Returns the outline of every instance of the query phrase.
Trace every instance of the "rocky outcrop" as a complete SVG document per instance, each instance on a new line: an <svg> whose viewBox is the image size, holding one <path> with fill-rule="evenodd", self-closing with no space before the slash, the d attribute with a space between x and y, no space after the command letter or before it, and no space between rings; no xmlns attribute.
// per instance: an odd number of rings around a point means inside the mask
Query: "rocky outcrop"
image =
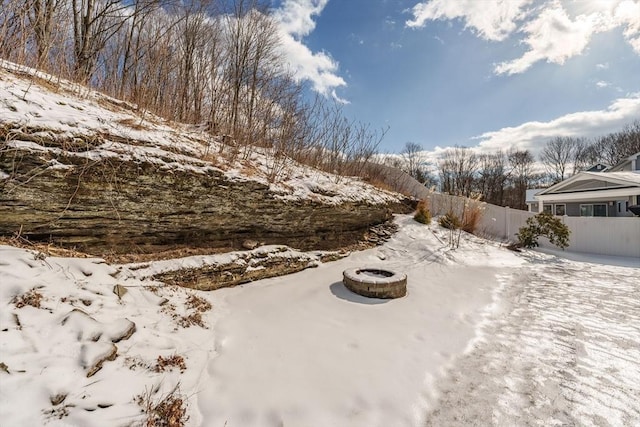
<svg viewBox="0 0 640 427"><path fill-rule="evenodd" d="M316 200L300 198L292 200L272 191L267 183L230 176L213 167L182 165L173 168L174 158L161 162L162 154L150 161L140 156L104 156L96 149L105 141L97 136L91 139L40 137L29 140L26 134L21 136L21 144L8 145L5 131L4 146L0 148L0 236L18 233L31 240L50 241L94 254L117 253L149 253L180 246L220 249L238 249L248 240L269 244L283 244L300 249L333 249L351 244L362 239L369 227L389 220L393 211L405 211L409 209L400 202L386 201L374 203L360 199L333 201L320 197Z"/></svg>
<svg viewBox="0 0 640 427"><path fill-rule="evenodd" d="M299 252L285 246L275 246L263 247L249 251L243 251L205 257L196 257L200 261L184 264L175 260L168 261L168 267L156 272L152 264L133 264L127 265L133 275L141 279L149 278L166 283L201 290L213 290L225 287L230 287L254 281L272 277L277 277L316 267L321 263L336 260L348 255L348 252L323 251L317 252ZM163 264L162 260L156 264Z"/></svg>

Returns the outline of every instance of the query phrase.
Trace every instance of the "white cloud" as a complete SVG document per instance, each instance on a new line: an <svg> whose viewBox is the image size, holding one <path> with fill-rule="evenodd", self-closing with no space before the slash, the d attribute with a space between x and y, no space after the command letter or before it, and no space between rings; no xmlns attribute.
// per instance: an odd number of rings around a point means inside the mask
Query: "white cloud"
<svg viewBox="0 0 640 427"><path fill-rule="evenodd" d="M315 29L315 22L312 17L320 14L328 2L328 0L285 0L282 4L280 8L275 11L275 18L279 21L281 30L299 40L308 35Z"/></svg>
<svg viewBox="0 0 640 427"><path fill-rule="evenodd" d="M471 28L480 37L487 40L501 41L516 33L524 34L521 42L528 46L528 50L519 58L502 62L496 65L494 70L496 74L513 74L522 73L541 60L561 65L569 58L582 54L587 48L594 34L611 30L615 28L622 28L624 37L636 52L640 55L640 0L488 0L484 1L468 0L451 1L445 0L434 0L418 2L412 9L413 19L406 22L408 27L421 27L431 20L447 20L462 19L465 23L465 28Z"/></svg>
<svg viewBox="0 0 640 427"><path fill-rule="evenodd" d="M304 43L302 39L310 34L315 28L314 16L320 15L329 0L285 0L278 10L274 11L274 16L278 22L283 53L295 76L298 80L311 82L315 91L327 96L331 96L340 102L347 102L337 96L336 89L346 85L345 80L338 74L339 64L327 52L312 52Z"/></svg>
<svg viewBox="0 0 640 427"><path fill-rule="evenodd" d="M598 88L602 88L609 87L611 84L609 82L603 81L599 81L595 83Z"/></svg>
<svg viewBox="0 0 640 427"><path fill-rule="evenodd" d="M593 15L579 15L574 22L568 15L566 10L557 2L554 7L544 9L534 20L527 23L522 30L529 35L524 39L530 49L520 58L499 64L494 68L497 74L510 74L521 73L540 60L546 60L553 63L562 64L569 58L583 52L597 28L595 22L597 17Z"/></svg>
<svg viewBox="0 0 640 427"><path fill-rule="evenodd" d="M640 54L640 1L635 1L627 0L621 2L615 10L614 15L615 19L625 25L624 35L633 48L636 53Z"/></svg>
<svg viewBox="0 0 640 427"><path fill-rule="evenodd" d="M489 152L501 149L505 150L510 148L529 149L536 155L549 139L557 136L596 137L620 130L625 125L640 117L640 92L613 101L609 107L603 110L587 111L567 114L547 122L528 122L515 127L509 127L483 134L473 139L479 140L478 149L484 152Z"/></svg>
<svg viewBox="0 0 640 427"><path fill-rule="evenodd" d="M508 37L517 27L517 22L525 17L524 7L534 0L459 0L455 1L447 0L422 1L412 8L413 19L406 22L407 27L419 28L425 26L428 20L446 20L461 19L465 21L465 28L471 28L482 38L495 41L501 41Z"/></svg>
<svg viewBox="0 0 640 427"><path fill-rule="evenodd" d="M606 63L602 63L596 64L596 68L603 70L605 70L609 69L610 66L608 62Z"/></svg>

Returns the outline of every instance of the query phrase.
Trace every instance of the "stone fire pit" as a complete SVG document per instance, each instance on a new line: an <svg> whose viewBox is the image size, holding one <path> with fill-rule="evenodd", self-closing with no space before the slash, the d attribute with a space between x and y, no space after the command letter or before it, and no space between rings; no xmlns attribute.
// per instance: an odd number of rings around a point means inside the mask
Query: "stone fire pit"
<svg viewBox="0 0 640 427"><path fill-rule="evenodd" d="M407 279L406 274L375 267L365 267L363 268L356 268L348 269L343 272L343 283L350 291L366 297L386 299L397 298L405 296Z"/></svg>

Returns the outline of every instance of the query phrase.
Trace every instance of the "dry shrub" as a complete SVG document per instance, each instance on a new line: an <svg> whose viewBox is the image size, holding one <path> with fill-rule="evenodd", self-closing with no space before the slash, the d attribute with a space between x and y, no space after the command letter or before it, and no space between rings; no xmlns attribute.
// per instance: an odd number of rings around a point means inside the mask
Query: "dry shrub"
<svg viewBox="0 0 640 427"><path fill-rule="evenodd" d="M178 392L178 385L174 390L158 401L152 400L152 392L150 391L142 395L138 395L135 399L136 403L143 408L146 415L144 422L144 427L184 427L189 418L186 414L186 405L185 400Z"/></svg>
<svg viewBox="0 0 640 427"><path fill-rule="evenodd" d="M178 316L176 319L177 324L182 327L185 328L195 325L199 326L206 329L206 325L204 323L200 312L196 312L185 316Z"/></svg>
<svg viewBox="0 0 640 427"><path fill-rule="evenodd" d="M163 372L166 370L170 370L175 367L180 369L181 373L186 370L186 365L183 357L179 355L175 354L171 356L166 358L158 356L156 363L152 370L158 373Z"/></svg>
<svg viewBox="0 0 640 427"><path fill-rule="evenodd" d="M22 308L26 306L31 306L37 308L41 308L41 302L43 298L42 294L35 290L36 289L32 289L21 295L17 296L12 300L16 308Z"/></svg>
<svg viewBox="0 0 640 427"><path fill-rule="evenodd" d="M423 224L430 224L431 220L431 213L428 206L428 202L425 198L418 203L416 212L414 216L414 220Z"/></svg>
<svg viewBox="0 0 640 427"><path fill-rule="evenodd" d="M187 299L186 304L187 308L195 310L198 312L204 312L210 310L212 307L210 303L205 299L196 295L191 294Z"/></svg>
<svg viewBox="0 0 640 427"><path fill-rule="evenodd" d="M76 406L72 404L66 404L68 405L56 406L50 409L46 409L42 411L45 416L50 419L61 419L65 417L69 416L69 409Z"/></svg>
<svg viewBox="0 0 640 427"><path fill-rule="evenodd" d="M171 317L179 327L187 328L196 325L204 328L208 327L205 325L200 311L196 311L190 314L184 315L179 315L176 311L176 305L169 303L165 303L162 307L160 311L167 314L171 316Z"/></svg>
<svg viewBox="0 0 640 427"><path fill-rule="evenodd" d="M461 228L462 223L460 219L456 214L449 210L447 213L439 217L438 222L441 227L451 230L455 230Z"/></svg>
<svg viewBox="0 0 640 427"><path fill-rule="evenodd" d="M482 215L482 209L480 204L476 201L472 201L469 205L465 207L462 220L462 229L469 233L474 234Z"/></svg>

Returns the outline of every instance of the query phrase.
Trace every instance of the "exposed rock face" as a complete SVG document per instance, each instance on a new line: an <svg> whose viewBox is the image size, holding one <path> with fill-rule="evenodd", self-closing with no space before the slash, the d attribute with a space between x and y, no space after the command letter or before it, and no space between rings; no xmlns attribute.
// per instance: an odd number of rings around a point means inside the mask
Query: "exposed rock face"
<svg viewBox="0 0 640 427"><path fill-rule="evenodd" d="M267 185L256 181L230 178L216 168L208 168L205 173L192 171L188 168L168 168L163 164L136 159L102 158L85 154L101 141L85 141L74 149L73 142L51 139L34 147L4 145L0 151L0 235L10 235L17 232L32 240L49 240L95 254L114 253L148 253L182 245L196 247L233 249L241 247L243 241L252 240L267 244L282 244L301 249L332 249L359 241L369 227L389 220L394 210L407 211L402 203L369 203L361 201L346 201L334 204L311 200L284 200L272 192Z"/></svg>
<svg viewBox="0 0 640 427"><path fill-rule="evenodd" d="M220 262L204 263L197 267L174 269L150 275L154 280L200 290L213 290L225 287L229 287L257 280L294 273L309 268L317 267L322 262L331 261L345 257L347 253L330 252L314 253L294 251L284 246L264 246L264 250L235 252L231 253L233 259L228 262ZM147 277L143 268L139 277Z"/></svg>

